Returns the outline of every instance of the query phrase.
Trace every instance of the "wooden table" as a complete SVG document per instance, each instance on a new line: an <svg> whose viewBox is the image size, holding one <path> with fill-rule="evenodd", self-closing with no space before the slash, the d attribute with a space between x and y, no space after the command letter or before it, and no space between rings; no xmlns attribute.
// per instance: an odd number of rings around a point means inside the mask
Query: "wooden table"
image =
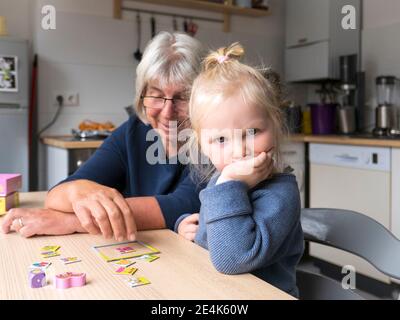
<svg viewBox="0 0 400 320"><path fill-rule="evenodd" d="M101 237L87 234L76 234L64 236L55 236L37 237L26 239L14 233L5 235L0 232L0 299L294 299L293 297L250 274L234 275L224 275L216 271L212 265L207 251L193 243L182 238L170 230L140 231L137 239L153 246L161 251L159 259L150 263L145 261L137 261L134 266L139 269L135 275L142 275L150 280L152 284L134 288L130 288L125 282L126 276L112 274L114 268L99 257L93 250L91 246L114 242ZM61 245L60 252L62 256L76 256L82 259L82 262L64 266L58 257L47 259L53 263L48 270L48 285L42 288L36 289L29 288L27 268L34 262L43 261L40 256L40 248L46 245ZM53 281L54 274L67 271L86 272L88 284L84 287L62 290L54 288ZM21 207L41 207L46 193L21 193Z"/></svg>

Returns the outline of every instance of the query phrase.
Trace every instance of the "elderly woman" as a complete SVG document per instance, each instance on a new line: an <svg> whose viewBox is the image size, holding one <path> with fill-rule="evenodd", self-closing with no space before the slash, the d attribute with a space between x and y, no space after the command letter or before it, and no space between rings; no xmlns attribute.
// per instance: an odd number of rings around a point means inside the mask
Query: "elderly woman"
<svg viewBox="0 0 400 320"><path fill-rule="evenodd" d="M188 113L188 102L190 87L200 68L203 49L200 43L193 38L184 34L161 32L149 43L137 68L135 108L135 114L112 134L79 170L56 186L47 194L45 209L13 209L6 217L2 228L4 232L16 231L27 237L38 234L67 234L77 232L101 233L107 238L113 237L119 241L126 239L135 240L137 230L164 228L173 229L176 221L182 214L198 212L200 204L198 197L199 188L192 182L188 174L188 168L177 161L176 126L179 130L187 125ZM146 151L155 144L154 138L162 144L154 153ZM169 161L159 161L155 163L154 159L162 159L164 154Z"/></svg>

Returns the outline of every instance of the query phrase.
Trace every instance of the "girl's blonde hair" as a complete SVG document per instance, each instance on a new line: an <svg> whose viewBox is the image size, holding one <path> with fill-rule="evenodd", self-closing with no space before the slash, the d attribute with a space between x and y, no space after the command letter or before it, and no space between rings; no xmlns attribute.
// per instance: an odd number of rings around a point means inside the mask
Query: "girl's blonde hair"
<svg viewBox="0 0 400 320"><path fill-rule="evenodd" d="M199 41L188 35L181 33L171 33L163 31L153 38L146 47L141 61L137 67L135 89L136 93L134 101L135 111L140 120L148 125L148 121L141 97L144 93L149 83L155 81L163 88L169 85L179 85L183 86L185 90L190 91L191 86L194 79L199 73L201 65L201 61L204 55L204 49L202 45Z"/></svg>
<svg viewBox="0 0 400 320"><path fill-rule="evenodd" d="M193 133L189 140L189 155L193 169L194 177L200 179L200 183L207 181L215 171L215 167L211 164L205 165L198 165L201 154L199 136L200 138L200 122L211 110L215 110L220 103L238 93L245 103L261 108L265 111L265 117L269 120L273 136L274 146L273 154L274 164L273 173L279 173L284 171L284 165L281 150L281 144L288 131L285 124L282 111L280 107L282 103L282 92L278 75L270 69L264 67L258 68L252 67L239 61L244 56L244 48L237 42L229 46L210 53L204 60L202 64L202 70L193 83L189 107L189 115Z"/></svg>

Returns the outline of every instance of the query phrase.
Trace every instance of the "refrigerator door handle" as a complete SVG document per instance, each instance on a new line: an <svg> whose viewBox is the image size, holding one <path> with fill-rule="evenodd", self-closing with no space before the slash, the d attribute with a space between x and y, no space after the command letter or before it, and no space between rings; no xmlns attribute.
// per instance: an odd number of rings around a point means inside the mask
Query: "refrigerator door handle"
<svg viewBox="0 0 400 320"><path fill-rule="evenodd" d="M0 109L19 109L21 108L20 104L16 103L0 103Z"/></svg>

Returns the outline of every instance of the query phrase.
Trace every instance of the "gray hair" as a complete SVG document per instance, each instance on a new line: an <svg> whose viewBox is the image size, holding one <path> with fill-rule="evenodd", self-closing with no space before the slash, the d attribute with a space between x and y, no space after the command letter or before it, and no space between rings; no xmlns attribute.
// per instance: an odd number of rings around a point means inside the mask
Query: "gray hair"
<svg viewBox="0 0 400 320"><path fill-rule="evenodd" d="M134 101L134 105L136 113L140 120L147 124L148 122L142 102L141 97L148 84L153 81L157 81L162 88L172 84L182 86L189 91L194 80L200 71L201 61L205 52L203 46L199 41L188 35L181 33L171 33L163 31L153 38L148 44L145 50L141 61L136 70L136 95Z"/></svg>

